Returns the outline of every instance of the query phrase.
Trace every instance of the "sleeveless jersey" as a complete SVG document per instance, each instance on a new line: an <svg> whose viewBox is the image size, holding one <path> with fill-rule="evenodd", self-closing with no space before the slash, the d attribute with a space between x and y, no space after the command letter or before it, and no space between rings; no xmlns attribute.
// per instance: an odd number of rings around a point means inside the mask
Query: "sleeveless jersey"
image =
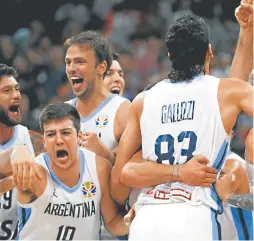
<svg viewBox="0 0 254 241"><path fill-rule="evenodd" d="M101 194L99 182L97 175L96 164L96 157L94 153L80 148L79 152L80 158L80 179L76 186L70 188L60 181L50 168L50 162L48 154L46 153L41 154L36 158L38 163L44 167L47 173L47 185L42 195L36 200L28 204L19 204L19 239L24 240L48 239L55 240L87 240L85 239L94 240L99 239L100 221L100 206Z"/></svg>
<svg viewBox="0 0 254 241"><path fill-rule="evenodd" d="M4 240L13 239L16 237L17 232L16 227L17 229L18 219L18 206L16 196L16 189L13 189L9 191L5 193L4 193L0 199L0 240ZM6 143L4 145L0 145L0 152L9 148L13 146L16 142L20 142L25 144L28 148L30 153L34 156L34 152L30 137L28 130L25 126L20 125L16 125L14 128L14 134L12 138Z"/></svg>
<svg viewBox="0 0 254 241"><path fill-rule="evenodd" d="M110 95L96 110L88 116L83 118L81 116L81 130L83 133L88 132L94 132L98 134L102 141L106 146L108 149L113 150L117 145L117 143L114 134L114 122L116 113L119 107L126 99L118 95ZM65 103L68 103L75 107L76 105L76 98L75 98Z"/></svg>
<svg viewBox="0 0 254 241"><path fill-rule="evenodd" d="M168 80L161 81L152 88L147 91L144 99L143 110L140 121L142 140L143 159L148 159L158 163L169 164L184 164L195 155L202 155L206 157L210 160L209 164L220 171L223 165L228 148L229 138L224 128L221 118L220 110L217 97L220 79L208 75L202 76L200 75L188 82L172 83ZM222 204L213 186L210 188L197 187L190 186L180 182L175 182L158 185L152 188L144 188L139 196L139 204L158 203L183 202L188 202L194 205L206 204L216 210L222 211Z"/></svg>
<svg viewBox="0 0 254 241"><path fill-rule="evenodd" d="M221 226L221 231L223 241L224 240L253 240L253 216L251 211L231 206L225 203L223 203L223 213L220 215L218 215L218 220ZM242 163L246 164L245 160L240 157L240 156L233 152L228 152L227 157L226 155L226 160L231 159L237 160Z"/></svg>

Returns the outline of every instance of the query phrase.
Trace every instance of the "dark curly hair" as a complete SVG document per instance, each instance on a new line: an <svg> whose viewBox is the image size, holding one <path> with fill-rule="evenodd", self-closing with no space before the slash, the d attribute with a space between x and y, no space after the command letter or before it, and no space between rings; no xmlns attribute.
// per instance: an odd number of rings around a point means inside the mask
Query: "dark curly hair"
<svg viewBox="0 0 254 241"><path fill-rule="evenodd" d="M11 76L15 78L19 77L18 76L17 72L16 71L13 67L8 66L5 64L0 63L0 79L1 79L5 76Z"/></svg>
<svg viewBox="0 0 254 241"><path fill-rule="evenodd" d="M168 51L170 55L170 59L172 63L172 69L169 73L168 76L171 82L178 82L182 81L191 80L195 76L201 73L204 69L204 65L206 53L208 49L209 43L209 32L207 24L205 23L203 19L195 15L188 15L180 18L169 27L165 40Z"/></svg>
<svg viewBox="0 0 254 241"><path fill-rule="evenodd" d="M64 46L67 50L70 46L77 44L75 45L81 44L90 45L93 50L94 50L96 58L97 58L97 64L99 64L105 60L107 64L107 68L103 75L103 79L104 78L112 63L112 53L108 40L101 34L94 31L86 31L78 34L77 35L70 38L65 41Z"/></svg>

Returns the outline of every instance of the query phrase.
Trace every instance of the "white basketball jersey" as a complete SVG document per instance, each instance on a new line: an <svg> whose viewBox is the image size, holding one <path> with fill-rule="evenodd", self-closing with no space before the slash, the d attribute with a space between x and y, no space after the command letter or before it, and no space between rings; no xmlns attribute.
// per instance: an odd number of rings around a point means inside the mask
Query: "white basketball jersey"
<svg viewBox="0 0 254 241"><path fill-rule="evenodd" d="M47 173L47 185L43 194L36 200L29 204L20 204L19 213L19 239L24 240L36 240L40 239L47 240L99 240L100 222L100 206L101 194L99 181L97 176L96 163L96 157L94 153L80 148L79 154L80 156L80 179L78 183L75 187L70 188L60 181L50 168L50 162L48 154L46 153L41 154L36 158L38 163L44 167ZM66 176L71 174L67 172Z"/></svg>
<svg viewBox="0 0 254 241"><path fill-rule="evenodd" d="M253 240L253 216L251 211L233 207L225 203L223 203L223 213L220 215L218 215L218 220L221 226L221 232L222 236L221 236L223 240ZM245 164L245 160L235 153L229 151L226 157L226 160L231 159L237 160Z"/></svg>
<svg viewBox="0 0 254 241"><path fill-rule="evenodd" d="M81 130L83 133L88 132L93 132L98 134L102 141L106 146L108 149L113 150L117 145L117 143L114 134L114 122L116 113L119 107L126 99L118 95L110 95L93 113L88 116L84 118L81 118ZM76 98L75 98L65 103L68 103L75 107L76 105Z"/></svg>
<svg viewBox="0 0 254 241"><path fill-rule="evenodd" d="M144 100L143 110L140 122L142 137L142 141L143 159L148 159L158 163L169 164L183 164L196 155L202 155L206 157L210 160L209 164L220 171L223 166L228 147L229 139L227 134L224 129L220 114L220 110L217 97L220 79L210 76L201 76L201 75L188 82L172 83L168 80L161 81L152 88L146 92ZM199 205L204 203L216 210L221 210L221 203L217 195L213 186L210 188L195 187L186 185L180 182L174 182L171 184L161 184L154 188L147 188L143 189L139 197L140 203L157 203L180 202L189 202L193 205Z"/></svg>
<svg viewBox="0 0 254 241"><path fill-rule="evenodd" d="M0 240L4 240L13 239L16 237L17 232L16 227L17 229L18 219L18 206L16 196L16 189L14 189L4 193L0 199ZM25 126L19 125L18 125L14 127L14 134L12 138L6 143L4 145L0 145L0 152L9 148L13 146L16 142L20 142L25 144L28 148L30 153L34 156L34 152L30 137L28 130Z"/></svg>

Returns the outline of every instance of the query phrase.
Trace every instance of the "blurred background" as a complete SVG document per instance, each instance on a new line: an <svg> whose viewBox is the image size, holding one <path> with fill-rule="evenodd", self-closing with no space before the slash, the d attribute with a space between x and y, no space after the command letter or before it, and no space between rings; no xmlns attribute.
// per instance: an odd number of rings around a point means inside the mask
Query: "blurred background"
<svg viewBox="0 0 254 241"><path fill-rule="evenodd" d="M23 122L29 129L38 130L38 119L40 111L46 104L61 101L65 101L73 97L72 92L65 74L64 58L65 54L62 44L68 38L82 31L91 29L100 31L108 37L114 50L121 55L119 61L124 71L126 85L124 96L131 100L149 84L166 77L170 64L164 44L164 36L170 23L185 14L193 13L203 17L210 27L211 35L211 41L215 57L213 58L211 66L211 74L218 77L227 77L229 72L237 41L239 30L239 26L234 17L235 8L239 5L240 0L51 0L1 0L0 29L0 61L17 69L23 97L22 108ZM242 156L244 155L244 139L247 132L252 125L252 120L241 115L236 125L234 138L232 144L232 149Z"/></svg>

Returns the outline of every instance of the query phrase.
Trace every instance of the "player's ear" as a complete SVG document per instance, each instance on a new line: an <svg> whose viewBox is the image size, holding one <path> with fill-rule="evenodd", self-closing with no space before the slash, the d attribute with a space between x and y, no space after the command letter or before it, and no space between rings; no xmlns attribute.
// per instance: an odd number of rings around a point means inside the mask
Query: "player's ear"
<svg viewBox="0 0 254 241"><path fill-rule="evenodd" d="M207 54L210 56L208 57L214 57L212 47L210 43L208 46Z"/></svg>
<svg viewBox="0 0 254 241"><path fill-rule="evenodd" d="M97 67L97 71L98 75L103 75L105 72L107 68L107 62L106 61L102 61Z"/></svg>
<svg viewBox="0 0 254 241"><path fill-rule="evenodd" d="M42 136L42 143L44 147L45 148L46 148L45 143L45 138L43 134Z"/></svg>
<svg viewBox="0 0 254 241"><path fill-rule="evenodd" d="M78 144L80 145L82 141L83 137L83 135L82 131L79 131L78 134Z"/></svg>
<svg viewBox="0 0 254 241"><path fill-rule="evenodd" d="M168 52L168 53L169 58L171 54Z"/></svg>

